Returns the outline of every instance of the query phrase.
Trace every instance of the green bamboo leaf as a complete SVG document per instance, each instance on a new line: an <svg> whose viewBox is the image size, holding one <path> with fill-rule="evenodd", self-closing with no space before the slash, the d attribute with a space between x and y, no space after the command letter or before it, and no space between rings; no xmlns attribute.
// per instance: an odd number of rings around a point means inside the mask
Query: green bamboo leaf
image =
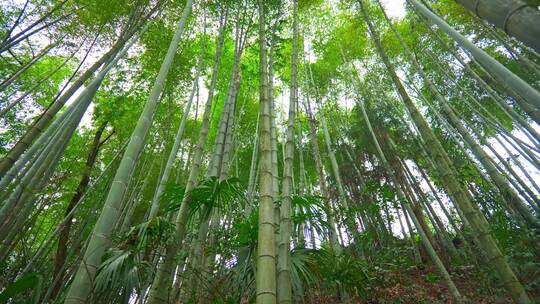
<svg viewBox="0 0 540 304"><path fill-rule="evenodd" d="M5 288L0 294L0 303L7 303L9 300L30 290L32 290L32 298L31 303L38 303L41 291L41 287L42 279L41 275L35 273L31 273L31 274L24 276Z"/></svg>

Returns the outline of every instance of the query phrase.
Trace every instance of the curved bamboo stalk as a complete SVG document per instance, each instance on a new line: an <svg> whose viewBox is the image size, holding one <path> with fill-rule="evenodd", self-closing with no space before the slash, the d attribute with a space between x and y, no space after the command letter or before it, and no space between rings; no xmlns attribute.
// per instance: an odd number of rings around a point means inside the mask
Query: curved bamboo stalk
<svg viewBox="0 0 540 304"><path fill-rule="evenodd" d="M461 35L437 15L430 11L416 0L406 0L412 4L418 13L426 17L430 22L434 23L446 33L450 36L459 44L474 56L481 65L494 77L500 81L507 84L529 103L536 108L540 110L540 93L501 64Z"/></svg>
<svg viewBox="0 0 540 304"><path fill-rule="evenodd" d="M480 18L485 20L490 23L503 30L508 34L516 38L525 44L539 52L540 52L540 30L537 25L538 20L540 20L540 11L531 4L520 0L491 0L487 1L477 0L455 0L457 2Z"/></svg>

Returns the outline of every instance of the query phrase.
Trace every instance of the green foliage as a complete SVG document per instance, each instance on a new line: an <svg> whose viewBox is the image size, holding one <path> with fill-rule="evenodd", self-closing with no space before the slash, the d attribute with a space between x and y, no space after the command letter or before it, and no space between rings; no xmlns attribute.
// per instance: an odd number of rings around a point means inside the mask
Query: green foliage
<svg viewBox="0 0 540 304"><path fill-rule="evenodd" d="M311 8L320 6L323 2L323 0L298 0L298 6L299 10L301 13L306 10L308 10Z"/></svg>
<svg viewBox="0 0 540 304"><path fill-rule="evenodd" d="M120 302L129 299L130 294L133 290L142 291L142 285L145 281L146 277L151 274L151 263L141 260L140 255L135 252L118 250L110 252L110 256L103 263L99 270L96 280L96 290L99 298L117 298L120 300L114 300L110 302Z"/></svg>
<svg viewBox="0 0 540 304"><path fill-rule="evenodd" d="M303 248L296 248L291 251L291 282L293 289L293 293L298 294L302 294L307 287L316 285L318 283L317 274L313 271L316 267L317 260L314 256L314 250Z"/></svg>
<svg viewBox="0 0 540 304"><path fill-rule="evenodd" d="M84 7L84 10L78 10L78 20L84 24L90 26L92 25L97 26L110 23L118 22L120 18L129 16L129 14L133 13L137 4L141 6L147 5L148 1L142 1L138 3L126 3L120 0L74 0L75 4L80 7Z"/></svg>
<svg viewBox="0 0 540 304"><path fill-rule="evenodd" d="M179 209L184 196L185 191L185 187L181 185L174 183L168 183L165 185L165 189L161 197L160 205L165 206L164 212L167 213L178 210Z"/></svg>
<svg viewBox="0 0 540 304"><path fill-rule="evenodd" d="M292 223L297 226L301 224L310 224L310 226L314 228L318 235L325 237L328 235L327 231L330 226L325 218L326 216L324 210L326 210L325 202L323 197L310 195L305 195L303 196L293 196L291 206L294 211L291 217Z"/></svg>
<svg viewBox="0 0 540 304"><path fill-rule="evenodd" d="M258 209L254 209L251 213L247 218L239 222L235 223L234 228L234 243L236 243L236 247L241 247L246 246L251 248L255 248L257 243L258 233Z"/></svg>
<svg viewBox="0 0 540 304"><path fill-rule="evenodd" d="M117 241L118 246L110 249L100 268L96 277L96 290L99 298L118 303L128 300L133 290L141 292L145 286L147 278L153 273L152 266L152 251L158 248L162 248L165 242L173 232L174 227L167 219L158 216L151 220L132 227L128 232Z"/></svg>
<svg viewBox="0 0 540 304"><path fill-rule="evenodd" d="M19 298L22 294L28 291L31 291L31 297L27 298L30 300L26 303L30 303L34 304L39 303L39 297L41 292L42 284L42 277L38 274L32 273L20 278L5 288L3 290L0 294L0 303L7 303L11 300Z"/></svg>
<svg viewBox="0 0 540 304"><path fill-rule="evenodd" d="M238 179L233 177L221 181L217 178L211 178L202 182L190 192L191 204L191 210L194 212L201 210L203 211L202 215L205 219L210 215L210 211L216 208L224 211L234 207L242 206L245 199L244 194L244 190L240 184Z"/></svg>
<svg viewBox="0 0 540 304"><path fill-rule="evenodd" d="M299 102L297 112L293 170L292 225L291 275L294 295L306 302L437 302L417 292L425 287L439 287L445 283L426 258L418 234L403 238L396 211L403 215L394 186L383 165L359 103L363 104L377 140L390 160L409 163L422 191L427 186L416 168L424 171L461 231L448 231L451 236L470 233L456 214L445 177L431 167L434 160L427 158L420 144L427 144L419 134L370 38L357 1L299 0ZM255 301L259 214L257 203L261 186L256 176L250 215L246 215L246 186L249 182L255 133L259 115L260 58L256 1L196 1L157 107L142 152L132 160L134 170L126 189L111 243L94 282L96 303L126 303L144 295L155 274L155 264L170 242L176 225L171 222L187 195L190 215L181 251L176 253L176 262L192 253L189 237L198 236L201 224L217 209L220 217L203 241L202 257L206 266L182 272L182 295L195 292L184 288L196 280L209 303L246 303ZM43 186L31 184L36 198L23 203L32 211L22 218L19 208L11 215L20 222L11 240L2 239L7 228L0 224L0 283L7 286L0 292L0 302L34 302L43 294L39 282L49 289L54 278L57 237L53 235L85 173L89 145L99 127L105 124L104 136L112 135L100 145L98 157L89 175L90 186L72 220L67 245L66 270L77 266L114 178L120 159L144 108L186 0L168 0L151 18L149 29L104 80L91 105ZM57 5L61 5L44 22L71 14L1 53L0 82L10 78L48 44L61 37L60 43L0 92L0 110L13 100L26 96L0 119L0 157L4 157L59 94L63 86L71 84L117 41L119 34L133 22L141 20L160 1L80 0L31 1L12 37ZM363 1L387 54L414 103L445 150L461 183L470 190L473 204L488 218L490 233L531 295L540 295L540 269L538 233L517 219L498 189L483 176L484 172L459 136L439 117L440 105L390 27L375 1ZM536 156L535 143L524 138L519 121L504 112L466 68L470 68L496 90L502 100L536 130L535 119L525 112L503 83L496 82L448 37L422 21L409 6L403 17L390 19L421 67L471 134L485 149L506 131L526 142L531 155ZM240 62L241 85L235 102L234 137L231 170L235 176L221 181L217 178L197 179L195 188L186 194L186 182L196 149L216 50L217 23L227 8L228 20L200 174L207 172L232 72L237 24L246 29L246 43ZM505 39L501 42L486 25L453 0L425 1L433 11L531 86L540 87L538 55L500 31L494 31ZM272 50L278 169L278 177L283 176L285 131L291 78L292 26L292 1L262 1L265 6L267 50ZM450 259L449 265L460 289L477 288L472 294L501 294L500 283L475 249L459 249L467 259ZM203 65L201 78L172 173L160 202L158 217L147 221L147 214L193 84L195 68L201 55ZM495 160L508 180L523 179L532 192L529 210L535 216L537 161L524 161L522 150ZM0 3L0 41L15 21L26 1ZM329 145L337 157L342 186L334 176L320 123L323 114L328 123ZM334 217L344 248L332 251L329 246L329 213ZM34 273L16 280L25 264L49 241L48 246L36 260ZM323 165L322 175L317 171L311 136L311 122ZM413 264L414 250L420 248L424 264ZM347 209L338 193L338 185L346 189ZM515 161L521 161L531 178L522 175ZM64 300L66 287L48 301ZM458 53L465 60L465 68L447 48ZM507 160L517 176L506 170L501 160ZM67 286L72 276L69 272L59 282ZM314 121L305 113L308 97ZM2 206L10 188L1 191ZM321 181L329 191L322 197ZM435 196L427 195L428 203L435 202ZM442 237L432 230L437 244ZM439 208L435 212L448 224ZM359 226L355 232L349 227L351 223ZM57 68L50 78L36 85ZM260 164L253 170L260 176ZM306 178L301 189L300 176ZM300 165L300 148L304 163ZM69 79L80 63L80 69Z"/></svg>

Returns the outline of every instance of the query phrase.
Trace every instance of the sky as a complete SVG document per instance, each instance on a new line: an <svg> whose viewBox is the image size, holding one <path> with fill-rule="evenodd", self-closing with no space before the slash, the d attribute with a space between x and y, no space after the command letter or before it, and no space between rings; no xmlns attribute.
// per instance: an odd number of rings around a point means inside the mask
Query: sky
<svg viewBox="0 0 540 304"><path fill-rule="evenodd" d="M405 1L403 0L381 0L381 2L385 8L387 14L391 17L400 19L404 17L405 13Z"/></svg>

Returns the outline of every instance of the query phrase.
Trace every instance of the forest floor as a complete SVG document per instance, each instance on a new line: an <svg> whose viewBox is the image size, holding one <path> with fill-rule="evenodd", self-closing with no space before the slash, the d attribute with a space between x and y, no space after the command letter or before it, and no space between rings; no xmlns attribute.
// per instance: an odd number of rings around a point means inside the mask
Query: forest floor
<svg viewBox="0 0 540 304"><path fill-rule="evenodd" d="M436 269L426 268L413 268L407 271L396 273L388 273L384 279L388 283L372 288L369 292L368 296L353 298L349 300L340 300L337 296L333 297L329 296L316 296L306 302L311 304L327 303L382 304L451 304L455 303L444 282L437 274ZM461 294L467 298L471 303L480 304L505 304L513 303L511 298L504 296L503 290L490 290L480 284L483 280L477 277L466 267L462 267L454 270L452 274L453 280Z"/></svg>

